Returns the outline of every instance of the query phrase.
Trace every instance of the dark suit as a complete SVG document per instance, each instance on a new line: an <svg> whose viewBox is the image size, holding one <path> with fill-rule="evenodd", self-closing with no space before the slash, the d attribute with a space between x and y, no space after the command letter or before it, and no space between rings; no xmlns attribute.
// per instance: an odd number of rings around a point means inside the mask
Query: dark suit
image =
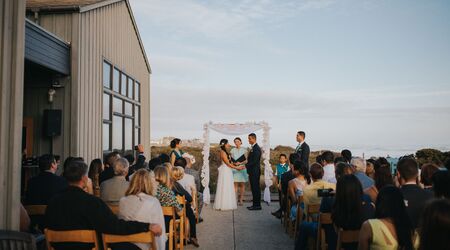
<svg viewBox="0 0 450 250"><path fill-rule="evenodd" d="M253 199L253 206L257 207L261 205L261 193L259 181L261 173L260 164L262 152L258 144L255 144L252 148L248 156L248 160L246 166L249 177Z"/></svg>
<svg viewBox="0 0 450 250"><path fill-rule="evenodd" d="M113 167L111 165L110 167L106 167L104 171L99 174L99 184L100 184L105 181L114 177L115 176Z"/></svg>
<svg viewBox="0 0 450 250"><path fill-rule="evenodd" d="M308 167L309 165L310 148L309 145L305 142L303 142L301 146L298 149L297 147L295 153L298 154L299 158L299 160L304 162Z"/></svg>
<svg viewBox="0 0 450 250"><path fill-rule="evenodd" d="M125 221L117 218L106 204L101 199L89 194L77 187L69 186L66 190L52 199L48 205L45 216L46 218L46 227L55 230L79 230L84 229L89 230L95 230L99 233L106 233L122 235L147 232L150 224L132 221ZM54 249L91 249L88 244L67 243ZM129 246L120 249L129 249L133 245L127 244Z"/></svg>
<svg viewBox="0 0 450 250"><path fill-rule="evenodd" d="M418 221L426 204L429 199L433 198L433 194L430 192L421 188L417 185L413 184L409 184L407 185L403 185L400 189L404 197L407 212L411 221L413 227L416 228L418 227Z"/></svg>
<svg viewBox="0 0 450 250"><path fill-rule="evenodd" d="M288 188L289 181L295 178L295 177L292 172L292 170L290 170L282 174L280 182L281 182L281 191L283 195L283 199L282 200L280 195L280 207L282 211L286 211L287 200Z"/></svg>
<svg viewBox="0 0 450 250"><path fill-rule="evenodd" d="M28 182L25 201L25 205L47 205L52 198L57 194L61 192L66 189L68 185L65 179L50 172L42 171L38 176L31 178Z"/></svg>

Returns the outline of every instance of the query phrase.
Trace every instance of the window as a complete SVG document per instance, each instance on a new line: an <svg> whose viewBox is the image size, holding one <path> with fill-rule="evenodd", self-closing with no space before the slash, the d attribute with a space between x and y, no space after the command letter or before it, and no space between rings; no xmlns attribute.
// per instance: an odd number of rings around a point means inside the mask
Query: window
<svg viewBox="0 0 450 250"><path fill-rule="evenodd" d="M109 63L105 62L103 64L103 86L110 89L111 87L111 65Z"/></svg>
<svg viewBox="0 0 450 250"><path fill-rule="evenodd" d="M121 76L122 76L121 79L121 89L120 94L122 95L126 95L127 93L127 77L126 75L122 73Z"/></svg>
<svg viewBox="0 0 450 250"><path fill-rule="evenodd" d="M141 130L140 111L140 85L130 76L121 71L113 65L105 61L103 64L103 92L103 150L107 152L112 151L117 151L123 153L132 152L134 146L140 143Z"/></svg>
<svg viewBox="0 0 450 250"><path fill-rule="evenodd" d="M113 76L113 91L119 92L120 84L120 72L115 68L114 67Z"/></svg>

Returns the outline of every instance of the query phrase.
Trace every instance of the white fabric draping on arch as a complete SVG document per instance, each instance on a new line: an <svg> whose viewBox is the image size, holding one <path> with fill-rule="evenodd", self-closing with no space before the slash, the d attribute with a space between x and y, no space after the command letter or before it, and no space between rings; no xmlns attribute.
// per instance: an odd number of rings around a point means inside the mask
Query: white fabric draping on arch
<svg viewBox="0 0 450 250"><path fill-rule="evenodd" d="M264 178L265 182L264 197L264 202L270 203L270 188L273 184L272 178L273 176L273 171L270 164L270 128L267 122L236 124L223 124L210 122L204 125L204 133L203 135L204 145L202 153L204 159L201 176L202 180L202 186L204 187L203 198L205 204L210 204L210 191L209 187L210 175L209 159L210 153L210 141L209 139L210 129L226 135L240 135L247 134L263 129L262 148L262 155L264 167Z"/></svg>

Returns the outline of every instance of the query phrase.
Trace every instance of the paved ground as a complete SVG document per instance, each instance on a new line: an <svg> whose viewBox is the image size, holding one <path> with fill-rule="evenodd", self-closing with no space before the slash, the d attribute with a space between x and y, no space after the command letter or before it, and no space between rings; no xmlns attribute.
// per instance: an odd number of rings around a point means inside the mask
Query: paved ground
<svg viewBox="0 0 450 250"><path fill-rule="evenodd" d="M200 248L196 248L190 245L186 248L189 249L242 250L289 249L294 249L294 241L285 233L279 220L273 217L270 213L278 208L278 202L273 202L270 206L263 204L263 210L259 211L249 211L245 208L252 203L245 203L244 206L238 206L238 210L224 212L212 210L212 204L204 208L202 214L204 222L197 225L197 232Z"/></svg>

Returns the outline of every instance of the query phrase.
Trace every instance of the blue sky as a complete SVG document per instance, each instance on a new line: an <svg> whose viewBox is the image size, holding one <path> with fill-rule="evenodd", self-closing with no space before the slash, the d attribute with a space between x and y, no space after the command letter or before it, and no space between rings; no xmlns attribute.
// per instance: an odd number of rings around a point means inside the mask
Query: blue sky
<svg viewBox="0 0 450 250"><path fill-rule="evenodd" d="M268 121L272 128L271 144L295 145L296 130L306 130L308 140L314 147L385 148L437 147L445 149L450 147L450 1L421 0L246 0L218 1L130 0L153 71L151 79L151 122L153 139L170 135L185 138L201 138L202 124L209 121L224 122Z"/></svg>

